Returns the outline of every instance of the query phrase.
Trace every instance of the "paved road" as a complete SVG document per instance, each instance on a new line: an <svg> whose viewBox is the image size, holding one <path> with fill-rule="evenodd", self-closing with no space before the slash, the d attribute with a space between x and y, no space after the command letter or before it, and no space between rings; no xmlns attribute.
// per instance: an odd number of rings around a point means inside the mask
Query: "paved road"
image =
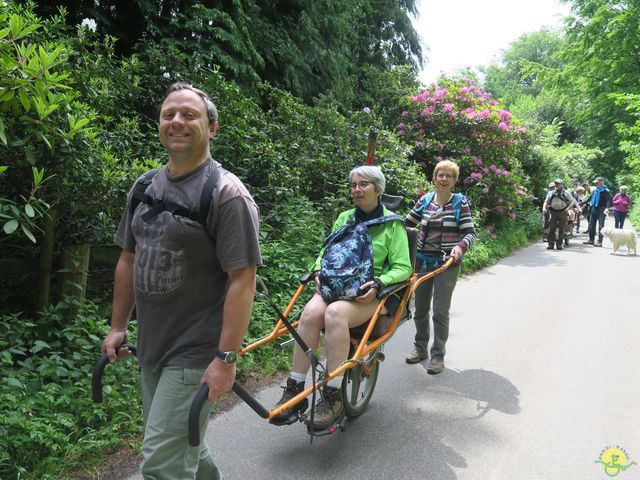
<svg viewBox="0 0 640 480"><path fill-rule="evenodd" d="M490 268L461 280L454 295L451 333L444 372L437 376L427 375L425 365L405 365L404 357L411 345L413 325L403 324L386 347L387 360L383 363L374 397L366 413L348 424L346 432L315 439L311 446L303 424L274 428L242 404L212 420L206 436L227 479L419 479L423 480L606 479L603 465L595 463L607 447L622 447L630 459L639 462L618 474L619 479L640 479L640 256L612 255L611 244L606 238L602 249L581 245L584 235L579 235L565 251L547 251L542 242L529 246ZM270 407L279 397L281 391L276 384L260 392L259 399Z"/></svg>

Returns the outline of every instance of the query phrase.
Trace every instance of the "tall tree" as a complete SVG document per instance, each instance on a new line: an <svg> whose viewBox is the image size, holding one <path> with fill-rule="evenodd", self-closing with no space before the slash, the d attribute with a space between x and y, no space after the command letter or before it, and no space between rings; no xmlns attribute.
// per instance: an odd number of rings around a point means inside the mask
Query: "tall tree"
<svg viewBox="0 0 640 480"><path fill-rule="evenodd" d="M616 104L615 94L640 94L640 7L640 3L623 0L572 0L572 15L566 27L566 42L561 53L566 63L560 75L553 78L563 89L565 102L575 111L575 121L584 133L586 145L600 147L605 153L606 163L601 166L601 174L613 179L622 166L624 154L618 147L622 138L615 124L633 125L636 117Z"/></svg>
<svg viewBox="0 0 640 480"><path fill-rule="evenodd" d="M365 68L372 66L386 72L400 65L419 66L422 61L422 52L419 38L411 22L411 16L417 13L415 0L210 0L61 0L54 5L46 1L37 7L38 13L49 16L63 5L68 11L68 22L78 24L88 17L96 20L99 34L117 37L116 52L121 56L144 52L150 46L164 48L168 52L176 49L191 56L195 69L210 69L216 64L227 78L238 82L245 92L254 93L260 80L266 80L276 87L285 89L309 103L334 103L349 107L366 78Z"/></svg>

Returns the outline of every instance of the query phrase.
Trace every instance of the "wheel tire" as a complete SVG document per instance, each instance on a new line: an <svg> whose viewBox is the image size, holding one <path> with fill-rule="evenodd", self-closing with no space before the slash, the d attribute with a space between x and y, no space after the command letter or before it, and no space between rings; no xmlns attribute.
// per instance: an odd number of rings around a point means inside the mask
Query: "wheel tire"
<svg viewBox="0 0 640 480"><path fill-rule="evenodd" d="M373 363L368 375L365 375L363 368L359 364L345 371L341 392L346 415L349 418L353 418L362 414L365 410L373 394L377 380L379 368L379 362L376 358L377 350L370 354L364 359L365 363L369 364Z"/></svg>

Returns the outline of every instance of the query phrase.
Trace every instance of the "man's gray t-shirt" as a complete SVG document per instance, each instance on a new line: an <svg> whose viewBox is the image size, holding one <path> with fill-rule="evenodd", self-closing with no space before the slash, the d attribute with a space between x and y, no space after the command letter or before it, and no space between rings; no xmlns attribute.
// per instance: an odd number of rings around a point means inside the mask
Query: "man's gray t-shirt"
<svg viewBox="0 0 640 480"><path fill-rule="evenodd" d="M213 194L211 207L207 221L208 234L197 221L164 210L146 222L140 217L151 208L143 203L139 203L132 216L129 206L121 219L115 242L124 250L135 252L134 275L134 289L138 327L138 361L143 368L157 371L165 365L176 365L191 368L204 368L213 360L219 341L223 318L223 308L228 282L227 272L261 263L258 234L259 224L258 208L242 182L232 173L221 175ZM171 178L166 167L159 170L145 192L150 196L183 206L192 211L198 211L201 192L208 176L219 164L210 159L193 172L181 177ZM132 189L129 193L128 205L131 201Z"/></svg>

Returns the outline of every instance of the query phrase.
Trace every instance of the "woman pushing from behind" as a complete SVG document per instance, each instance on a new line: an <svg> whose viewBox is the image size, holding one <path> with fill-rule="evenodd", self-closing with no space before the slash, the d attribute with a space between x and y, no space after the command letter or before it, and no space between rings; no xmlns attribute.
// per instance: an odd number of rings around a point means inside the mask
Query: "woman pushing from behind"
<svg viewBox="0 0 640 480"><path fill-rule="evenodd" d="M406 225L419 227L417 263L416 268L417 273L425 273L435 270L441 265L443 253L454 258L454 264L438 275L420 284L415 293L415 307L414 320L416 327L414 348L406 358L406 363L415 364L428 358L428 345L430 337L429 314L433 300L433 319L434 331L431 358L427 366L427 373L432 374L439 374L444 368L445 345L449 334L449 313L452 295L457 281L462 257L474 242L476 237L469 204L466 198L460 193L451 193L459 177L459 166L451 160L443 160L436 165L433 174L434 192L427 193L418 201L405 220Z"/></svg>

